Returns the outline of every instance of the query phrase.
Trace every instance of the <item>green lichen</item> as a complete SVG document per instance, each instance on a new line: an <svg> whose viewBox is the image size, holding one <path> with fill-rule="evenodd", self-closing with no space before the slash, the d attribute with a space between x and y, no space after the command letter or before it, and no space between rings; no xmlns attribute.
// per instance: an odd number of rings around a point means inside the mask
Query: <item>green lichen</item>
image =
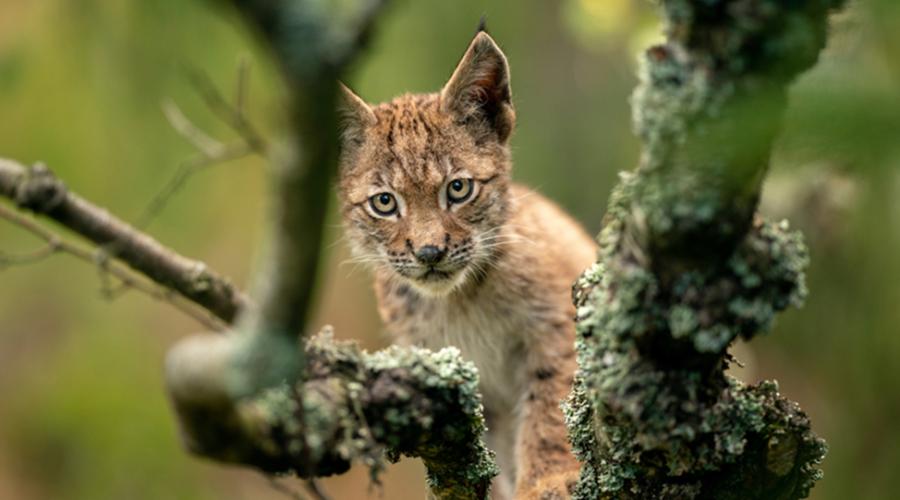
<svg viewBox="0 0 900 500"><path fill-rule="evenodd" d="M392 347L368 357L368 368L373 378L379 374L404 370L415 382L415 400L403 390L396 390L396 399L409 403L415 411L398 411L388 420L393 427L383 429L382 439L388 446L388 456L393 459L401 454L422 457L427 469L427 482L432 492L440 498L483 498L487 496L490 479L499 472L494 462L493 455L480 438L485 430L476 369L471 363L462 361L459 351L454 348L446 348L434 353L423 349ZM414 439L407 438L410 429L422 429Z"/></svg>
<svg viewBox="0 0 900 500"><path fill-rule="evenodd" d="M788 498L804 497L819 474L817 467L825 448L810 431L808 421L799 409L779 397L771 383L749 388L724 375L726 348L737 337L749 338L771 326L775 314L789 305L800 305L804 296L803 269L808 259L801 238L783 223L775 224L758 221L730 258L721 265L702 270L686 271L676 276L667 289L627 251L626 224L611 219L604 232L603 262L588 270L576 285L579 373L566 410L574 451L585 465L575 498L637 498L766 498L771 491L791 485ZM755 477L769 486L754 492L743 487L729 497L727 485L733 486L742 478ZM768 443L785 443L773 455L792 458L766 468ZM624 215L627 197L619 193L609 214Z"/></svg>
<svg viewBox="0 0 900 500"><path fill-rule="evenodd" d="M488 497L491 479L498 473L493 454L481 439L485 429L476 369L471 363L463 361L457 349L449 348L436 352L415 348L393 347L370 355L351 343L334 341L328 331L311 339L307 344L308 378L294 386L278 386L245 403L262 424L260 440L277 459L272 471L293 472L303 476L321 476L344 472L354 460L370 466L374 481L387 460L394 461L402 455L422 458L427 468L427 480L432 492L441 499L482 500Z"/></svg>
<svg viewBox="0 0 900 500"><path fill-rule="evenodd" d="M636 214L640 239L668 254L690 254L698 260L726 253L744 235L756 206L759 184L785 106L787 84L815 62L826 40L826 12L844 2L840 0L806 0L794 3L775 0L660 0L666 19L667 43L647 50L639 74L641 81L632 98L634 128L643 143L640 171L649 174L637 185L634 195L642 211Z"/></svg>
<svg viewBox="0 0 900 500"><path fill-rule="evenodd" d="M770 223L755 217L759 189L785 100L786 84L814 63L825 41L827 11L840 0L662 0L668 43L648 50L633 102L635 128L645 147L638 170L624 175L612 195L600 238L599 262L583 274L574 289L579 370L565 410L574 452L584 465L574 498L679 498L752 499L805 497L821 473L818 468L826 447L811 431L808 419L796 405L780 397L773 382L749 387L725 375L728 346L737 338L749 339L770 329L777 312L801 304L806 294L803 274L809 258L800 234L790 231L786 222Z"/></svg>

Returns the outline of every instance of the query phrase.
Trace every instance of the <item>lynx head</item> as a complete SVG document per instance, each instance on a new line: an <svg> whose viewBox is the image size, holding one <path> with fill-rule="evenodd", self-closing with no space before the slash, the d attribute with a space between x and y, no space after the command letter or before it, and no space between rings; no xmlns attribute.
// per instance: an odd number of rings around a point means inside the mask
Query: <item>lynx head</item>
<svg viewBox="0 0 900 500"><path fill-rule="evenodd" d="M401 96L388 103L370 106L344 86L341 113L343 121L340 190L343 219L356 259L374 264L379 271L408 282L419 292L435 296L448 294L484 273L501 249L503 227L507 214L510 165L508 143L515 119L511 98L507 60L499 48L486 32L478 32L444 88L439 93Z"/></svg>

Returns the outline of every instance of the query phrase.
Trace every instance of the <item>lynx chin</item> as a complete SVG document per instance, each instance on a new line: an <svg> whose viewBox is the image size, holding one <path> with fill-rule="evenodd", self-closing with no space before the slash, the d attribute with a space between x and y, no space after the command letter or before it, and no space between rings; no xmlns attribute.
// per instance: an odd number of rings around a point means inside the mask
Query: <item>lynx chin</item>
<svg viewBox="0 0 900 500"><path fill-rule="evenodd" d="M502 472L493 487L493 499L568 498L580 468L570 451L560 403L568 393L575 370L573 308L570 298L571 283L595 259L596 245L578 224L550 201L511 180L510 138L515 120L507 59L489 35L482 31L477 34L445 86L438 93L401 96L389 102L370 106L344 86L341 113L343 127L340 188L343 221L356 259L373 266L380 314L397 342L436 348L453 345L478 367L488 426L488 445L495 450Z"/></svg>

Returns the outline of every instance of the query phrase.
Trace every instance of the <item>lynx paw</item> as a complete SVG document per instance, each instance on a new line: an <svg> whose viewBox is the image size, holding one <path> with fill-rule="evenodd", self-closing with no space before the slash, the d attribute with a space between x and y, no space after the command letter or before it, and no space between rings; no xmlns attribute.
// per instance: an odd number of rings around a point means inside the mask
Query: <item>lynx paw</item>
<svg viewBox="0 0 900 500"><path fill-rule="evenodd" d="M578 479L579 475L578 471L571 471L547 476L542 478L526 490L518 492L516 496L517 500L565 500L570 498Z"/></svg>

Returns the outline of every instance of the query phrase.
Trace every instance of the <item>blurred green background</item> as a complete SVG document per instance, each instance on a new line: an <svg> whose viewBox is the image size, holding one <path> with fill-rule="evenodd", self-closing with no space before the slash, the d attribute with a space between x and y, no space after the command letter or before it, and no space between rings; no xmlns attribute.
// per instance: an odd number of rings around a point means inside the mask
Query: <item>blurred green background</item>
<svg viewBox="0 0 900 500"><path fill-rule="evenodd" d="M889 498L900 486L900 168L900 8L894 0L858 1L834 20L834 37L818 66L797 83L765 193L764 210L805 230L811 248L810 297L806 308L784 314L771 335L735 349L745 366L736 373L747 380L777 378L785 395L801 403L830 447L824 478L812 494L817 499ZM104 299L98 269L61 254L39 263L0 270L0 499L215 499L286 498L257 473L203 462L182 451L161 383L161 359L173 341L202 327L170 307L131 291L113 301ZM171 98L196 123L223 141L236 138L205 106L186 76L186 67L207 72L224 93L232 93L237 61L246 57L253 64L248 111L255 124L273 138L280 128L283 91L269 63L231 15L208 2L112 0L0 0L0 155L24 162L45 161L71 188L128 220L135 220L192 149L166 122L160 103ZM369 52L347 80L366 100L381 101L401 92L437 90L449 75L483 14L510 59L519 124L513 143L516 178L550 195L596 233L616 172L634 167L639 149L631 133L628 97L634 85L636 53L659 35L651 4L637 0L396 1L380 27ZM264 208L264 161L252 157L216 166L193 177L149 226L149 232L181 252L203 260L244 286L251 268ZM331 322L340 337L357 339L369 349L385 345L366 272L340 263L347 258L336 217L332 214L317 314L312 329ZM380 486L371 485L363 468L323 482L333 498L423 498L422 466L407 460L387 471ZM0 220L0 253L26 252L41 245L34 237Z"/></svg>

